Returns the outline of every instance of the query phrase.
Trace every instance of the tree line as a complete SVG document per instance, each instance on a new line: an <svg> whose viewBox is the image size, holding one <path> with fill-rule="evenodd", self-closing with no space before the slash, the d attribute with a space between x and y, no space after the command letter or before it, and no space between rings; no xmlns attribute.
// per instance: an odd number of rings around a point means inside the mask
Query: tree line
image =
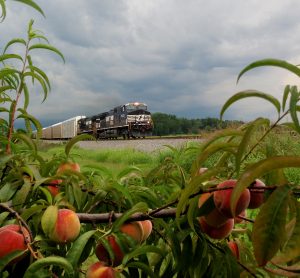
<svg viewBox="0 0 300 278"><path fill-rule="evenodd" d="M161 112L157 112L152 114L152 118L154 123L153 135L160 136L164 135L185 134L197 134L203 130L208 131L241 125L244 122L235 120L229 120L221 121L217 118L213 118L209 117L201 119L194 119L180 118L174 115L162 113Z"/></svg>

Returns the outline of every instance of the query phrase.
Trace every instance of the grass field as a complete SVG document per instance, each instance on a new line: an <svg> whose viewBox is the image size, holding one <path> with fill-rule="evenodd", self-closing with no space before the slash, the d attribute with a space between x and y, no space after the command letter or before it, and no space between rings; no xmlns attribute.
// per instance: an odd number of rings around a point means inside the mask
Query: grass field
<svg viewBox="0 0 300 278"><path fill-rule="evenodd" d="M188 172L199 151L199 145L191 143L187 147L177 148L176 150L169 149L159 152L152 153L139 151L134 149L116 149L94 150L82 149L76 146L71 150L71 158L80 163L83 170L87 170L91 167L98 166L104 167L118 173L129 166L133 166L137 167L142 171L146 173L160 164L167 158L171 158ZM273 134L263 141L247 159L247 163L251 163L263 158L264 157L274 155L300 155L300 137L292 135L288 133L283 133L281 134ZM45 143L40 145L41 154L46 158L50 158L56 156L63 155L65 145L51 144ZM296 183L300 183L300 172L298 168L290 168L285 170L286 175L291 182ZM204 166L209 168L214 166L220 156L219 152L209 158L206 162Z"/></svg>

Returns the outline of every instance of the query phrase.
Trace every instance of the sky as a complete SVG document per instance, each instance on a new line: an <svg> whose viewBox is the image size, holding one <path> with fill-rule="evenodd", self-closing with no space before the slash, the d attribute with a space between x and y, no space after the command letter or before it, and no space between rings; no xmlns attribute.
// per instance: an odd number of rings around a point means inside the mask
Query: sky
<svg viewBox="0 0 300 278"><path fill-rule="evenodd" d="M7 18L0 26L0 52L9 40L15 37L26 37L27 24L32 17L35 21L34 28L42 31L52 45L60 50L64 55L66 63L53 53L38 49L32 53L33 62L46 72L50 80L52 89L46 101L42 103L42 90L37 84L30 90L31 94L29 112L40 120L44 126L56 123L78 115L89 116L103 112L122 104L133 101L145 102L150 112L160 112L187 118L219 117L219 113L226 100L237 92L249 89L259 90L273 95L281 100L285 84L297 85L298 77L282 69L268 67L256 69L246 73L237 85L236 80L239 73L245 66L254 61L267 58L282 59L294 64L300 64L300 23L299 18L300 4L298 0L247 1L233 0L184 0L90 0L86 1L62 0L35 0L42 8L46 16L45 18L33 9L13 1L7 1ZM231 106L225 113L225 119L249 121L261 116L272 118L276 117L276 109L266 101L254 98L240 101ZM20 49L11 48L12 52Z"/></svg>

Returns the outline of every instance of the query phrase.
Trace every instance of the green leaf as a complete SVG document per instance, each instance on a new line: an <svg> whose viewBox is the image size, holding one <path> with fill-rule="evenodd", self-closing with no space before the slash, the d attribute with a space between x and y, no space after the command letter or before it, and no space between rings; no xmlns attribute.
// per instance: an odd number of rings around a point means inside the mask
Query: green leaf
<svg viewBox="0 0 300 278"><path fill-rule="evenodd" d="M300 203L295 200L294 201L296 208L296 222L294 226L292 234L288 241L284 247L282 254L275 258L274 259L275 263L277 261L282 263L290 261L300 256L300 247L299 249L300 243Z"/></svg>
<svg viewBox="0 0 300 278"><path fill-rule="evenodd" d="M28 114L27 113L24 109L20 108L17 110L23 113L16 118L21 118L28 119L35 127L36 128L39 135L40 137L41 135L42 127L40 122L34 117L32 115Z"/></svg>
<svg viewBox="0 0 300 278"><path fill-rule="evenodd" d="M4 55L0 55L0 62L10 59L20 59L18 60L23 61L22 57L20 55L14 54L2 54Z"/></svg>
<svg viewBox="0 0 300 278"><path fill-rule="evenodd" d="M163 258L166 254L166 252L155 246L149 245L142 245L135 249L131 252L125 255L125 256L123 259L122 263L125 265L133 258L137 257L143 254L154 253L156 253L162 256Z"/></svg>
<svg viewBox="0 0 300 278"><path fill-rule="evenodd" d="M225 112L230 105L239 100L244 98L253 97L257 97L262 98L268 101L275 106L276 109L279 115L281 108L281 106L279 101L271 95L255 90L245 90L247 91L242 91L235 94L230 98L229 98L223 106L220 113L220 118L222 121L222 118Z"/></svg>
<svg viewBox="0 0 300 278"><path fill-rule="evenodd" d="M29 179L24 179L24 183L21 188L17 192L12 200L13 205L15 210L22 208L32 187L31 182L27 180Z"/></svg>
<svg viewBox="0 0 300 278"><path fill-rule="evenodd" d="M254 164L249 167L240 177L237 182L237 183L232 192L231 203L231 211L234 213L237 202L244 189L248 187L254 180L273 170L278 169L292 167L300 167L300 157L296 156L272 156L274 157L269 157Z"/></svg>
<svg viewBox="0 0 300 278"><path fill-rule="evenodd" d="M142 173L142 170L139 168L135 166L130 166L128 167L127 167L119 173L118 172L117 179L120 179L132 173L137 173L135 172Z"/></svg>
<svg viewBox="0 0 300 278"><path fill-rule="evenodd" d="M300 127L299 120L297 114L297 104L299 100L299 94L296 86L293 86L291 89L290 105L289 110L290 108L290 114L294 124L295 129L299 134L300 132Z"/></svg>
<svg viewBox="0 0 300 278"><path fill-rule="evenodd" d="M23 75L23 77L25 77L29 76L34 79L38 80L42 88L44 93L44 97L42 101L43 103L47 97L48 93L48 88L46 83L42 77L34 72L30 72L32 71L28 72L25 72Z"/></svg>
<svg viewBox="0 0 300 278"><path fill-rule="evenodd" d="M24 39L20 38L15 38L11 40L6 44L6 45L3 50L3 53L5 53L9 46L10 46L17 43L22 44L25 46L26 46L26 41Z"/></svg>
<svg viewBox="0 0 300 278"><path fill-rule="evenodd" d="M5 0L0 0L1 11L1 15L0 17L1 21L0 22L3 22L6 16L6 9Z"/></svg>
<svg viewBox="0 0 300 278"><path fill-rule="evenodd" d="M141 262L131 262L127 264L127 267L130 268L136 268L140 269L145 273L147 274L147 277L158 278L153 272L150 267L146 264Z"/></svg>
<svg viewBox="0 0 300 278"><path fill-rule="evenodd" d="M132 207L132 208L122 214L122 216L115 221L112 228L112 231L115 232L119 231L119 230L121 226L129 217L135 213L139 213L139 212L143 213L147 211L148 209L148 207L146 203L140 202L136 204Z"/></svg>
<svg viewBox="0 0 300 278"><path fill-rule="evenodd" d="M44 36L39 34L33 34L31 37L31 39L36 39L43 40L48 43L46 44L50 44L49 43L48 39Z"/></svg>
<svg viewBox="0 0 300 278"><path fill-rule="evenodd" d="M288 96L290 92L290 85L286 85L285 89L284 90L283 98L282 103L282 111L286 110L285 109L285 107L287 100Z"/></svg>
<svg viewBox="0 0 300 278"><path fill-rule="evenodd" d="M62 59L64 63L65 61L63 54L59 51L59 50L54 47L50 45L44 44L34 44L29 47L29 51L35 49L44 49L49 50L54 52L60 56Z"/></svg>
<svg viewBox="0 0 300 278"><path fill-rule="evenodd" d="M10 200L16 192L18 190L19 184L19 183L14 182L16 183L7 183L3 186L1 187L0 192L0 202L6 202Z"/></svg>
<svg viewBox="0 0 300 278"><path fill-rule="evenodd" d="M236 156L236 172L239 173L241 161L242 161L244 153L246 152L248 146L251 141L252 136L259 127L264 125L269 126L270 122L270 120L269 119L259 118L249 124L239 145L238 148Z"/></svg>
<svg viewBox="0 0 300 278"><path fill-rule="evenodd" d="M198 156L196 160L193 164L192 169L192 173L197 173L197 172L201 166L211 155L220 151L233 153L235 155L236 150L239 145L238 143L232 142L219 142L217 143L212 145L208 147Z"/></svg>
<svg viewBox="0 0 300 278"><path fill-rule="evenodd" d="M56 206L49 206L45 211L41 219L41 225L44 233L49 237L51 237L52 233L53 233L57 218L58 214L58 207Z"/></svg>
<svg viewBox="0 0 300 278"><path fill-rule="evenodd" d="M86 245L92 236L95 234L96 230L92 230L87 232L86 232L83 234L78 238L76 240L73 244L71 248L68 252L66 258L73 266L75 268L78 266L81 255Z"/></svg>
<svg viewBox="0 0 300 278"><path fill-rule="evenodd" d="M0 89L0 93L6 91L6 90L10 90L15 89L11 86L1 86ZM8 101L9 101L9 99L5 100ZM2 102L2 99L1 100Z"/></svg>
<svg viewBox="0 0 300 278"><path fill-rule="evenodd" d="M71 149L77 142L85 140L95 140L95 137L92 136L87 134L80 134L82 135L78 135L70 140L68 142L65 147L65 153L68 158Z"/></svg>
<svg viewBox="0 0 300 278"><path fill-rule="evenodd" d="M39 12L45 17L45 15L43 11L34 1L30 0L13 0L19 2L20 2L29 6L33 8Z"/></svg>
<svg viewBox="0 0 300 278"><path fill-rule="evenodd" d="M10 68L3 68L1 69L0 70L0 79L4 79L6 77L10 75L16 74L20 74L21 73L17 70Z"/></svg>
<svg viewBox="0 0 300 278"><path fill-rule="evenodd" d="M44 205L34 205L24 210L21 215L22 219L26 221L28 219L34 215L43 212L41 211L47 207Z"/></svg>
<svg viewBox="0 0 300 278"><path fill-rule="evenodd" d="M3 224L6 219L10 214L11 213L6 211L0 214L0 225L1 227L4 226Z"/></svg>
<svg viewBox="0 0 300 278"><path fill-rule="evenodd" d="M261 208L259 213L256 218L253 226L252 237L255 258L259 266L264 266L276 253L282 245L284 239L286 219L289 198L290 190L290 186L281 186L276 189L270 196L266 202Z"/></svg>
<svg viewBox="0 0 300 278"><path fill-rule="evenodd" d="M47 76L44 71L43 71L37 67L31 65L26 68L28 68L32 71L30 72L35 72L39 74L44 80L47 85L48 85L49 91L51 88L50 82Z"/></svg>
<svg viewBox="0 0 300 278"><path fill-rule="evenodd" d="M72 277L73 277L74 273L74 270L71 264L65 258L56 256L50 256L38 260L31 264L27 269L24 275L24 278L40 278L38 271L46 267L51 266L58 266L64 269L65 272Z"/></svg>
<svg viewBox="0 0 300 278"><path fill-rule="evenodd" d="M223 130L219 132L216 132L213 137L208 140L208 142L207 142L202 145L201 150L203 151L209 146L216 141L223 138L228 137L233 138L239 136L243 136L244 132L240 130L234 129L226 129L228 130Z"/></svg>
<svg viewBox="0 0 300 278"><path fill-rule="evenodd" d="M35 152L33 153L37 153L37 147L35 143L30 137L23 133L13 133L12 136L13 139L18 139L22 141L33 151Z"/></svg>
<svg viewBox="0 0 300 278"><path fill-rule="evenodd" d="M214 169L209 169L199 176L196 177L192 179L185 189L182 190L179 199L177 206L176 213L176 218L179 218L181 214L185 209L189 199L192 194L196 193L201 190L200 189L205 187L202 183L208 180L212 177L220 173L223 169L219 168L212 168Z"/></svg>
<svg viewBox="0 0 300 278"><path fill-rule="evenodd" d="M300 70L298 67L283 60L273 59L262 59L264 60L259 60L252 63L247 66L240 72L238 76L237 81L238 82L241 76L246 72L254 68L259 67L266 66L270 66L279 67L287 70L295 74L300 77Z"/></svg>
<svg viewBox="0 0 300 278"><path fill-rule="evenodd" d="M26 110L29 104L29 91L27 86L26 83L23 83L24 100L24 110Z"/></svg>
<svg viewBox="0 0 300 278"><path fill-rule="evenodd" d="M2 107L0 107L0 113L3 112L8 112L10 111L6 108Z"/></svg>

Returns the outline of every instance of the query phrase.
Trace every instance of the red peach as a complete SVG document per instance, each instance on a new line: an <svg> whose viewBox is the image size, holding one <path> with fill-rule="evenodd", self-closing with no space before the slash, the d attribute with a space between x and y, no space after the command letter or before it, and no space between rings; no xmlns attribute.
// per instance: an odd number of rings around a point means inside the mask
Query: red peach
<svg viewBox="0 0 300 278"><path fill-rule="evenodd" d="M232 214L230 206L231 197L233 189L228 189L224 190L214 191L214 202L218 210L225 216L229 218L233 218L236 215L238 215L244 210L248 207L250 200L250 193L248 189L245 189L242 193L238 201L236 206L234 215ZM229 187L234 187L236 184L236 180L226 180L218 185L217 188L222 189L220 188Z"/></svg>
<svg viewBox="0 0 300 278"><path fill-rule="evenodd" d="M236 259L239 260L239 251L238 244L234 241L230 241L227 243L229 248Z"/></svg>
<svg viewBox="0 0 300 278"><path fill-rule="evenodd" d="M226 223L219 227L213 227L209 225L206 221L204 217L200 217L199 220L200 225L202 232L203 232L213 239L222 239L228 236L231 232L233 228L234 224L234 220L232 219L228 219Z"/></svg>
<svg viewBox="0 0 300 278"><path fill-rule="evenodd" d="M115 237L112 235L111 235L107 237L107 240L114 253L114 259L110 258L110 257L109 253L103 245L102 243L99 243L96 247L95 253L99 260L104 262L109 265L116 266L120 265L122 262L124 256L123 252L120 247L116 241Z"/></svg>
<svg viewBox="0 0 300 278"><path fill-rule="evenodd" d="M215 227L219 227L223 225L228 219L227 217L220 213L218 209L216 208L214 208L214 209L204 216L206 221L210 226ZM214 193L204 193L199 197L198 205L199 209L213 194Z"/></svg>
<svg viewBox="0 0 300 278"><path fill-rule="evenodd" d="M14 251L18 250L22 251L27 249L27 245L25 241L30 242L30 236L28 231L26 228L22 227L22 231L19 225L13 224L9 224L11 225L7 225L0 228L0 259L5 256ZM21 255L21 257L14 260L14 262L18 261L23 257ZM25 239L26 236L26 241Z"/></svg>
<svg viewBox="0 0 300 278"><path fill-rule="evenodd" d="M121 232L124 233L128 235L132 238L137 242L140 243L143 239L144 235L142 223L141 225L140 221L136 221L134 222L126 223L121 226L120 229Z"/></svg>
<svg viewBox="0 0 300 278"><path fill-rule="evenodd" d="M107 266L101 262L97 262L93 264L88 268L86 275L87 278L116 278L115 271L112 267Z"/></svg>
<svg viewBox="0 0 300 278"><path fill-rule="evenodd" d="M250 193L250 202L248 208L251 209L255 209L260 207L264 202L264 191L259 191L256 189L251 189L251 186L249 187ZM265 184L261 181L262 180L256 179L254 184L251 185L254 186L265 188Z"/></svg>
<svg viewBox="0 0 300 278"><path fill-rule="evenodd" d="M57 242L62 243L70 242L76 239L80 232L80 223L79 219L77 215L74 211L67 209L59 209L58 212L57 218L53 232L49 235L50 239L51 239Z"/></svg>
<svg viewBox="0 0 300 278"><path fill-rule="evenodd" d="M55 180L51 181L47 187L49 190L52 196L54 197L59 194L59 189L58 185L63 182L62 181L61 179L60 179Z"/></svg>
<svg viewBox="0 0 300 278"><path fill-rule="evenodd" d="M78 163L66 162L67 163L63 163L58 167L57 172L57 174L61 174L63 172L67 170L71 170L73 171L80 172L80 165Z"/></svg>

